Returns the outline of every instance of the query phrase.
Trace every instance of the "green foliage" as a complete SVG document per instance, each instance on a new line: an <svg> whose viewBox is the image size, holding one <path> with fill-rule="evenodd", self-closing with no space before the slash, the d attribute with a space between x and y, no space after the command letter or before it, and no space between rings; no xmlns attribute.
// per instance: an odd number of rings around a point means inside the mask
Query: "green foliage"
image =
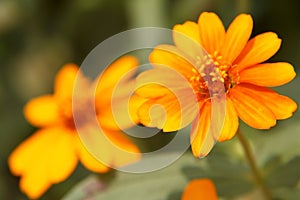
<svg viewBox="0 0 300 200"><path fill-rule="evenodd" d="M134 199L156 200L161 199L179 199L185 187L190 180L201 178L209 178L213 180L216 185L219 195L226 197L231 197L251 191L253 187L248 175L248 170L242 162L233 162L224 155L213 155L210 157L198 160L192 156L191 152L187 152L187 153L171 165L163 169L157 171L141 174L132 174L120 172L116 172L115 178L108 183L95 175L88 178L80 183L64 197L64 200L91 198L96 199L116 200L121 198L125 200ZM94 185L106 185L100 189ZM88 188L97 188L92 192L85 192L88 191L92 191Z"/></svg>

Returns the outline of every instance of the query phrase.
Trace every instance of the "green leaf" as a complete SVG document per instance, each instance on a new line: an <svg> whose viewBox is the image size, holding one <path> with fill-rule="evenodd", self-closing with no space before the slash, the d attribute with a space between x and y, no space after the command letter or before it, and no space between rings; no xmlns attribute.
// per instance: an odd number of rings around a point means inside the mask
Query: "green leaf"
<svg viewBox="0 0 300 200"><path fill-rule="evenodd" d="M108 184L95 175L91 176L82 183L78 184L71 192L64 197L64 200L85 199L90 198L95 199L116 200L120 199L125 200L139 199L148 200L175 200L180 198L188 182L193 179L202 178L211 178L216 184L217 190L220 195L230 197L248 192L254 187L248 175L249 173L248 169L243 163L231 161L229 157L212 153L209 157L202 159L198 159L194 158L191 152L188 152L171 165L163 169L154 172L139 174L133 174L120 172L116 172L116 177Z"/></svg>
<svg viewBox="0 0 300 200"><path fill-rule="evenodd" d="M280 188L278 189L273 191L274 196L276 196L276 200L287 200L285 199L292 200L299 200L300 198L300 189L298 188Z"/></svg>
<svg viewBox="0 0 300 200"><path fill-rule="evenodd" d="M270 173L266 179L266 181L268 185L270 188L286 186L284 187L295 187L297 184L300 178L300 172L299 174L300 164L300 157L296 157L294 158L288 162L280 166L275 170L271 173Z"/></svg>
<svg viewBox="0 0 300 200"><path fill-rule="evenodd" d="M219 195L226 197L232 197L246 193L253 189L254 185L251 176L251 172L247 166L243 163L239 161L232 159L224 154L213 154L212 156L208 156L206 159L205 167L187 167L183 168L183 172L189 179L202 178L206 177L211 179L215 184Z"/></svg>
<svg viewBox="0 0 300 200"><path fill-rule="evenodd" d="M85 180L84 182L77 185L69 194L64 197L64 200L69 200L80 199L89 197L93 197L93 199L102 199L109 200L120 199L124 200L129 199L140 199L147 200L164 199L168 199L172 192L184 191L183 190L188 181L182 172L181 172L182 166L188 165L192 166L200 160L195 159L191 154L186 154L174 163L166 168L154 172L139 174L133 174L121 172L117 172L115 180L104 189L95 189L99 191L88 192L94 194L90 195L86 192L89 186L102 185L106 186L104 182L99 179L94 175Z"/></svg>

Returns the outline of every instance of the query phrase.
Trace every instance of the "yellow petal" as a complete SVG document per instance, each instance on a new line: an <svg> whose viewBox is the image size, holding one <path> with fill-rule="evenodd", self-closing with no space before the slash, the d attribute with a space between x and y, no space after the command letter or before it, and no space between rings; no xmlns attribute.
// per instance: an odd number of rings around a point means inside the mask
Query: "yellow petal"
<svg viewBox="0 0 300 200"><path fill-rule="evenodd" d="M134 74L137 66L137 61L134 57L126 56L119 59L109 67L107 69L102 75L99 80L96 86L97 88L95 102L96 109L98 113L98 119L99 123L103 128L108 129L118 130L122 129L126 129L134 125L138 122L137 111L137 107L143 102L143 98L133 95L135 88L135 80L132 80L133 72ZM113 75L114 71L112 70L118 71L114 79Z"/></svg>
<svg viewBox="0 0 300 200"><path fill-rule="evenodd" d="M135 57L131 56L123 56L115 61L107 67L99 77L98 81L97 82L96 94L102 95L102 98L104 93L107 94L104 96L109 96L116 85L120 80L126 81L133 76L136 71L136 69L138 65L138 61Z"/></svg>
<svg viewBox="0 0 300 200"><path fill-rule="evenodd" d="M250 96L255 96L258 101L262 103L272 111L276 118L277 119L285 119L291 117L293 112L295 112L297 108L297 104L291 99L285 96L280 95L277 93L267 88L253 85L251 84L242 84L241 83L240 88L242 88L243 92L252 95Z"/></svg>
<svg viewBox="0 0 300 200"><path fill-rule="evenodd" d="M191 72L194 68L196 60L195 59L190 57L184 52L177 48L177 47L169 45L160 45L154 49L151 53L149 57L150 62L152 63L154 68L161 68L165 67L166 69L170 67L169 72L172 68L173 69L179 73L188 78L191 74ZM162 74L158 74L156 76L160 75Z"/></svg>
<svg viewBox="0 0 300 200"><path fill-rule="evenodd" d="M176 94L183 88L190 88L190 89L192 93L192 87L189 82L187 78L183 76L181 72L176 70L172 66L171 68L166 66L155 66L155 68L150 70L145 71L138 76L137 79L136 83L137 89L136 93L141 96L143 97L150 98L155 98L166 95L166 94L170 92L170 91ZM190 74L193 72L191 71L189 73Z"/></svg>
<svg viewBox="0 0 300 200"><path fill-rule="evenodd" d="M138 110L141 105L146 101L146 99L141 97L137 95L133 95L130 99L129 103L129 107L128 109L131 120L136 124L138 124L139 123Z"/></svg>
<svg viewBox="0 0 300 200"><path fill-rule="evenodd" d="M99 173L104 173L108 171L109 171L109 167L97 160L86 148L82 143L79 138L78 136L77 138L77 148L79 159L84 166L88 169L94 172Z"/></svg>
<svg viewBox="0 0 300 200"><path fill-rule="evenodd" d="M179 24L174 26L173 29L173 39L176 46L182 51L193 58L195 58L200 55L203 48L200 44L199 29L197 23L189 21L188 21L183 24Z"/></svg>
<svg viewBox="0 0 300 200"><path fill-rule="evenodd" d="M265 32L267 33L260 34L250 40L245 47L239 56L234 62L234 64L237 64L237 70L241 71L241 70L245 68L256 64L261 63L267 60L271 57L279 50L281 43L281 39L279 39L276 33L270 32Z"/></svg>
<svg viewBox="0 0 300 200"><path fill-rule="evenodd" d="M199 157L200 158L208 155L209 151L210 152L214 145L217 139L217 138L214 136L219 134L214 131L217 131L213 128L211 128L211 124L212 108L211 103L209 100L202 105L200 112L200 116L197 117L194 121L192 127L190 138L192 149L192 151L195 157Z"/></svg>
<svg viewBox="0 0 300 200"><path fill-rule="evenodd" d="M77 159L73 133L64 128L56 127L42 129L38 131L18 146L9 157L8 163L12 173L17 176L21 176L20 184L21 190L31 198L39 198L51 185L65 180L72 173L76 166L78 159Z"/></svg>
<svg viewBox="0 0 300 200"><path fill-rule="evenodd" d="M248 93L244 90L242 86L238 85L235 86L235 87L231 89L229 95L231 99L236 111L238 115L245 123L254 128L261 129L268 129L275 125L276 123L276 118L272 111L262 102L260 100L257 96L250 93Z"/></svg>
<svg viewBox="0 0 300 200"><path fill-rule="evenodd" d="M189 37L197 42L200 42L199 34L198 30L198 26L197 23L191 21L187 21L183 24L174 25L173 30L181 33ZM178 42L176 36L174 39L175 45Z"/></svg>
<svg viewBox="0 0 300 200"><path fill-rule="evenodd" d="M101 106L100 111L99 109L98 119L100 126L106 129L119 130L123 130L133 126L137 124L139 120L137 113L137 110L142 103L145 102L145 99L135 95L127 98L113 100L110 104L106 104Z"/></svg>
<svg viewBox="0 0 300 200"><path fill-rule="evenodd" d="M200 15L200 16L198 20L200 39L201 43L205 49L209 54L213 54L215 51L219 52L224 40L225 34L225 29L222 22L218 16L214 13L210 12L205 12Z"/></svg>
<svg viewBox="0 0 300 200"><path fill-rule="evenodd" d="M137 77L137 88L138 86L137 94L143 97L150 98L149 100L142 104L138 111L140 122L146 126L155 127L162 129L166 132L175 131L188 125L196 115L198 109L197 98L192 87L186 78L182 74L170 67L156 66L152 69L144 72Z"/></svg>
<svg viewBox="0 0 300 200"><path fill-rule="evenodd" d="M67 64L62 67L62 68L58 73L56 76L55 81L54 87L55 95L56 96L61 99L65 99L72 98L73 93L73 89L76 77L79 70L78 66L74 64Z"/></svg>
<svg viewBox="0 0 300 200"><path fill-rule="evenodd" d="M271 87L279 86L287 83L291 81L296 75L296 74L292 65L288 63L284 62L280 62L276 63L271 63L259 64L252 67L247 68L239 72L239 76L240 76L239 80L240 82L244 82L251 83L257 85Z"/></svg>
<svg viewBox="0 0 300 200"><path fill-rule="evenodd" d="M221 142L232 139L235 135L237 131L239 123L238 121L238 117L232 102L227 96L226 101L226 115L224 120L224 124L222 128L222 131L218 139Z"/></svg>
<svg viewBox="0 0 300 200"><path fill-rule="evenodd" d="M135 92L138 95L145 98L156 98L161 97L167 94L168 93L168 89L165 87L161 85L152 83L147 84L143 85L139 83L137 84L142 86L137 88ZM145 75L145 77L150 77L146 75L148 75L148 71L151 71L149 70L145 72L144 72L138 76L137 80L144 80L141 75Z"/></svg>
<svg viewBox="0 0 300 200"><path fill-rule="evenodd" d="M29 199L37 199L41 196L50 188L52 184L48 181L46 181L43 179L39 177L40 171L36 170L38 171L30 173L24 175L20 180L20 182L19 186L22 192L23 192L27 195Z"/></svg>
<svg viewBox="0 0 300 200"><path fill-rule="evenodd" d="M60 123L61 119L61 117L59 113L59 108L55 99L52 95L45 95L33 99L31 100L25 105L24 110L24 114L26 118L32 125L41 127L43 126L47 126L55 124Z"/></svg>
<svg viewBox="0 0 300 200"><path fill-rule="evenodd" d="M100 77L98 82L95 82L97 88L96 91L95 105L98 113L98 119L101 126L106 129L111 129L116 130L125 129L130 127L136 124L138 120L135 107L141 105L142 98L134 97L133 95L135 87L135 80L132 79L138 64L136 58L131 56L124 56L116 61L106 69Z"/></svg>
<svg viewBox="0 0 300 200"><path fill-rule="evenodd" d="M197 180L192 180L186 187L181 199L182 200L197 200L195 199L204 200L218 200L216 189L212 181L208 179L195 179Z"/></svg>
<svg viewBox="0 0 300 200"><path fill-rule="evenodd" d="M186 126L192 122L196 116L198 111L198 107L197 101L194 95L190 90L190 87L179 91L175 94L169 91L166 95L162 97L149 100L142 104L138 110L138 115L141 123L147 126L152 127L156 127L163 130L165 132L169 132L176 131Z"/></svg>
<svg viewBox="0 0 300 200"><path fill-rule="evenodd" d="M139 150L134 143L133 143L127 138L125 134L120 131L117 131L101 129L96 125L88 124L80 130L80 139L90 154L94 156L98 160L102 162L103 164L112 168L117 167L121 167L135 162L140 159L140 155Z"/></svg>
<svg viewBox="0 0 300 200"><path fill-rule="evenodd" d="M231 63L236 59L243 49L247 43L248 40L251 34L253 25L253 21L250 15L243 14L239 14L233 21L230 25L226 33L225 37L224 42L221 49L221 54L223 57L223 59L230 63Z"/></svg>

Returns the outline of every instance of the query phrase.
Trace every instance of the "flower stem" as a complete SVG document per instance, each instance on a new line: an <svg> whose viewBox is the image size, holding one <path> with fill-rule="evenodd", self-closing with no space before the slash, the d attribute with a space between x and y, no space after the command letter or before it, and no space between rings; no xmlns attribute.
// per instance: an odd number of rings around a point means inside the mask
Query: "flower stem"
<svg viewBox="0 0 300 200"><path fill-rule="evenodd" d="M271 195L268 189L265 184L261 174L258 168L254 157L249 144L247 140L243 134L242 134L239 129L237 132L237 135L242 146L246 157L250 166L252 173L256 181L256 182L260 189L266 200L272 200Z"/></svg>

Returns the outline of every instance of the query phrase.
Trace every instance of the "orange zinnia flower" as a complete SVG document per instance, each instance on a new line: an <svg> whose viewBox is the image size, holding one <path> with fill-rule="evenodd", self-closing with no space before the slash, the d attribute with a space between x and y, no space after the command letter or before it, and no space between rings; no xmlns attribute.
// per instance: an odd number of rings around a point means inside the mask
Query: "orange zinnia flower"
<svg viewBox="0 0 300 200"><path fill-rule="evenodd" d="M178 130L193 121L191 133L191 142L193 153L196 157L206 156L212 148L215 141L223 141L231 139L235 134L239 124L238 117L251 127L259 129L268 129L276 124L276 120L289 118L297 107L296 103L288 97L280 95L267 87L280 86L290 81L296 76L292 65L286 62L268 63L262 63L275 54L280 47L281 41L274 32L267 32L259 35L249 40L252 30L253 22L251 16L246 14L240 14L235 18L226 31L219 17L214 13L205 12L200 15L198 23L190 21L173 27L173 38L175 45L161 45L155 48L149 57L154 68L144 72L137 77L137 83L140 87L135 93L149 100L143 104L138 111L141 123L147 126L155 126L162 129L166 132ZM218 102L218 95L211 97L210 92L216 94L221 93L224 88L225 109L222 129L212 128L216 124L211 124L213 106L212 101ZM148 116L149 109L156 104L162 105L165 111L156 107L150 110L151 117ZM185 78L180 79L178 74ZM178 72L173 74L172 70ZM204 140L209 143L204 144ZM179 102L176 97L180 98Z"/></svg>
<svg viewBox="0 0 300 200"><path fill-rule="evenodd" d="M213 183L210 179L195 179L197 180L192 180L186 187L181 199L182 200L193 200L197 199L210 200L216 200L218 199L216 189Z"/></svg>
<svg viewBox="0 0 300 200"><path fill-rule="evenodd" d="M25 106L24 113L27 120L33 125L41 128L16 148L9 157L9 166L12 173L17 176L21 176L20 183L20 187L23 192L27 194L29 198L34 199L38 198L53 184L58 183L66 179L74 170L79 160L88 169L94 172L104 173L110 169L107 166L101 163L90 154L81 142L77 132L79 130L84 133L95 132L99 131L100 129L89 123L89 118L94 116L87 116L89 107L94 100L97 117L101 125L103 132L110 140L116 146L129 152L138 153L137 147L128 140L117 126L112 126L116 123L111 113L111 102L113 86L118 82L121 76L137 66L137 62L135 58L127 56L120 59L114 63L104 72L99 81L94 84L90 84L89 80L83 76L76 65L72 64L65 65L58 73L55 80L54 91L54 95L44 95L31 100ZM128 157L118 155L113 150L100 146L100 150L111 166L122 166L138 160L140 155L136 154ZM78 114L83 116L75 126L73 117L72 102L73 95L78 95L80 106L76 106ZM124 90L119 93L121 95L115 94L121 101L128 92L128 87L124 84ZM77 81L81 82L80 87L76 88L81 91L73 91L76 75ZM128 126L134 123L125 119L122 123ZM133 80L127 79L128 84L131 85ZM93 95L96 90L95 98ZM114 71L118 71L115 75Z"/></svg>

